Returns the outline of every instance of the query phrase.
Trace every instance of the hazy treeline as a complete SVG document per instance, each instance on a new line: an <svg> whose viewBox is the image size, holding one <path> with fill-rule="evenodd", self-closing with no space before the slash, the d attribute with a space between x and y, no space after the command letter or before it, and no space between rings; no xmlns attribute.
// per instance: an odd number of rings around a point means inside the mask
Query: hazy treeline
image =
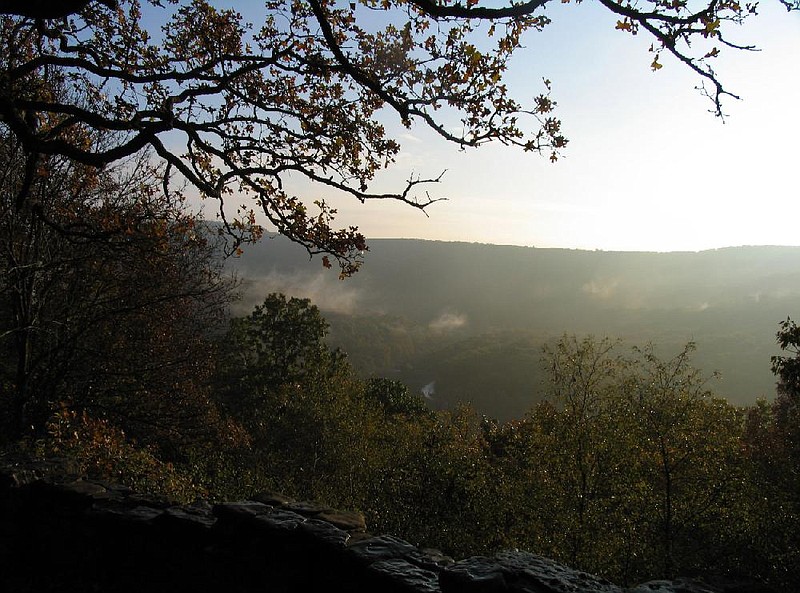
<svg viewBox="0 0 800 593"><path fill-rule="evenodd" d="M558 333L521 329L494 330L475 334L463 326L443 333L399 317L384 315L351 315L339 313L325 313L331 325L328 343L349 353L347 358L362 377L382 376L402 381L413 391L425 390L429 395L428 404L437 409L452 408L467 402L479 412L503 421L519 418L531 407L546 398L547 378L540 363L540 350L558 340ZM714 387L719 395L737 404L752 404L759 398L774 393L774 377L769 371L770 355L778 352L772 336L769 347L759 344L761 336L734 332L729 335L703 336L694 357L695 363L711 373L723 369L713 378ZM633 343L655 342L664 353L679 350L687 342L682 337L646 334L637 338L624 340ZM731 397L729 388L735 382L739 397ZM761 386L761 391L747 391L748 386ZM757 377L748 376L758 369ZM743 376L748 379L736 383Z"/></svg>
<svg viewBox="0 0 800 593"><path fill-rule="evenodd" d="M385 377L400 381L415 392L426 391L429 406L436 409L452 409L467 402L479 412L501 420L508 420L520 417L535 403L543 399L545 390L543 370L539 362L541 348L554 339L536 332L516 331L497 331L473 336L466 329L455 329L445 332L414 324L404 319L387 316L359 316L327 313L331 327L328 343L345 351L352 366L363 377Z"/></svg>

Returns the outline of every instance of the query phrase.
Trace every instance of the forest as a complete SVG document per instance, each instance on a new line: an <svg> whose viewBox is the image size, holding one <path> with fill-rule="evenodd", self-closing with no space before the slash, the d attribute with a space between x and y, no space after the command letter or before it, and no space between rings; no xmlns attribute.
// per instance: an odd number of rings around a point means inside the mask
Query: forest
<svg viewBox="0 0 800 593"><path fill-rule="evenodd" d="M510 57L549 22L543 1L489 5L478 2L269 0L259 27L206 1L71 0L60 3L0 1L0 459L66 459L77 472L176 501L244 499L267 491L364 513L371 532L387 532L457 557L519 547L626 584L663 577L709 575L758 580L786 593L800 586L800 328L789 318L794 284L775 270L776 290L763 275L751 286L771 304L762 317L747 317L775 341L775 352L753 362L777 387L753 403L735 404L714 389L714 369L702 370L696 341L671 334L667 344L621 340L597 329L581 334L555 316L549 334L508 333L520 301L538 283L542 299L564 300L542 267L533 271L525 290L497 281L482 308L511 316L488 321L476 335L457 334L477 310L433 308L375 317L327 313L308 299L247 283L246 252L280 244L265 232L264 220L352 291L371 250L356 226L336 227L336 209L321 199L296 197L283 185L287 175L301 176L320 189L341 191L358 201L393 200L422 210L439 199L420 189L437 180L412 177L393 194L373 187L375 175L395 162L401 148L380 119L389 111L406 128L416 121L458 148L473 148L495 141L557 161L567 144L547 80L529 106L516 102L503 79ZM713 1L695 13L683 2L654 2L647 9L601 0L623 34L652 36L652 70L660 69L659 55L671 55L700 78L712 112L719 115L728 92L708 62L731 46L724 32L756 12L755 5ZM484 363L479 391L436 406L391 368L399 360L425 381L413 336L422 326L427 333L419 352L453 362L433 369L462 374L465 347ZM492 413L483 403L502 399L492 361L511 358L516 363L515 388L538 393ZM397 246L371 264L391 276L418 261ZM571 296L580 303L607 290L600 280L573 277ZM650 287L695 323L694 299ZM417 291L433 291L442 272L421 266ZM189 204L198 194L220 212L212 223ZM362 15L383 10L392 17L378 27ZM381 338L406 323L408 340ZM623 307L611 313L629 322L641 315ZM491 41L479 49L471 41L478 29ZM456 134L444 111L458 116L461 131ZM727 310L735 318L741 310L735 298ZM795 0L780 0L789 11L800 8ZM487 269L471 256L471 270Z"/></svg>

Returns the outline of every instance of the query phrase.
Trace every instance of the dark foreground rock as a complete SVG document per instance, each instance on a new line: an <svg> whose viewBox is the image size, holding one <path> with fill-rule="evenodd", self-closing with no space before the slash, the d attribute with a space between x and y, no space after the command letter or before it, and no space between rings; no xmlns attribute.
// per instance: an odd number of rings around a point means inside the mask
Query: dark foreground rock
<svg viewBox="0 0 800 593"><path fill-rule="evenodd" d="M420 549L396 537L368 535L362 514L297 501L275 494L265 494L252 501L176 506L161 498L138 495L128 489L57 471L52 463L0 466L0 592L182 592L213 592L438 593L768 593L767 589L737 583L711 584L683 579L651 582L626 590L595 576L565 567L551 560L525 552L508 550L491 557L479 556L456 561L435 550Z"/></svg>

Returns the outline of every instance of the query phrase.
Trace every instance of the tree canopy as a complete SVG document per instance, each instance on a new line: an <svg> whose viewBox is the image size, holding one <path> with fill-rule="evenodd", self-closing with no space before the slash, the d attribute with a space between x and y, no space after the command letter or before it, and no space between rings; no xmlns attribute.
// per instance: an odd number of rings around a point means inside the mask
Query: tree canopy
<svg viewBox="0 0 800 593"><path fill-rule="evenodd" d="M360 0L346 3L327 0L267 0L259 23L249 23L234 9L220 9L205 0L120 0L49 2L5 0L0 3L2 16L0 118L25 148L30 170L42 155L62 155L86 165L102 167L150 148L164 163L164 190L169 191L170 181L190 184L206 198L217 200L226 231L238 242L259 237L258 211L281 232L323 258L326 267L334 257L345 275L357 270L367 243L356 227L337 228L336 212L323 197L313 202L293 194L284 184L291 175L318 184L322 196L340 190L359 200L396 199L423 210L438 199L424 189L441 177L412 177L393 193L372 190L375 174L393 163L401 147L384 126L391 113L404 125L422 124L459 147L473 147L495 141L556 158L566 145L547 79L530 105L519 102L504 81L510 58L521 49L524 35L548 26L547 0L501 3L437 0ZM728 40L728 29L756 13L757 4L726 0L655 0L639 5L608 0L597 0L617 17L616 28L622 33L651 35L652 69L661 68L660 54L670 54L697 74L716 114L721 115L724 95L731 95L713 70L713 60L725 49L749 49ZM49 93L54 77L65 87L66 93ZM87 130L106 139L86 145ZM800 8L799 0L779 0L789 10ZM451 116L454 112L460 122L455 133Z"/></svg>

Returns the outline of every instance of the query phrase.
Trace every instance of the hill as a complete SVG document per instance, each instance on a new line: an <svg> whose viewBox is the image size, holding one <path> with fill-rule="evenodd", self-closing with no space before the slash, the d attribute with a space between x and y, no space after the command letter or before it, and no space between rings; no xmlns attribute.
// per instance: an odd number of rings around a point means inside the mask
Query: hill
<svg viewBox="0 0 800 593"><path fill-rule="evenodd" d="M487 413L503 418L518 416L541 397L540 345L563 333L609 335L637 345L651 340L670 352L691 339L698 343L697 365L709 372L720 371L723 377L714 389L735 403L745 404L773 393L774 380L769 370L769 357L778 351L773 338L779 321L796 313L800 295L800 247L740 247L698 252L655 253L585 251L413 240L381 239L371 241L364 268L355 277L342 281L294 244L279 236L254 246L230 264L245 282L237 313L247 312L269 292L278 291L311 298L326 314L332 325L331 343L345 349L360 372L400 378L416 389L423 389L441 406L468 399Z"/></svg>

